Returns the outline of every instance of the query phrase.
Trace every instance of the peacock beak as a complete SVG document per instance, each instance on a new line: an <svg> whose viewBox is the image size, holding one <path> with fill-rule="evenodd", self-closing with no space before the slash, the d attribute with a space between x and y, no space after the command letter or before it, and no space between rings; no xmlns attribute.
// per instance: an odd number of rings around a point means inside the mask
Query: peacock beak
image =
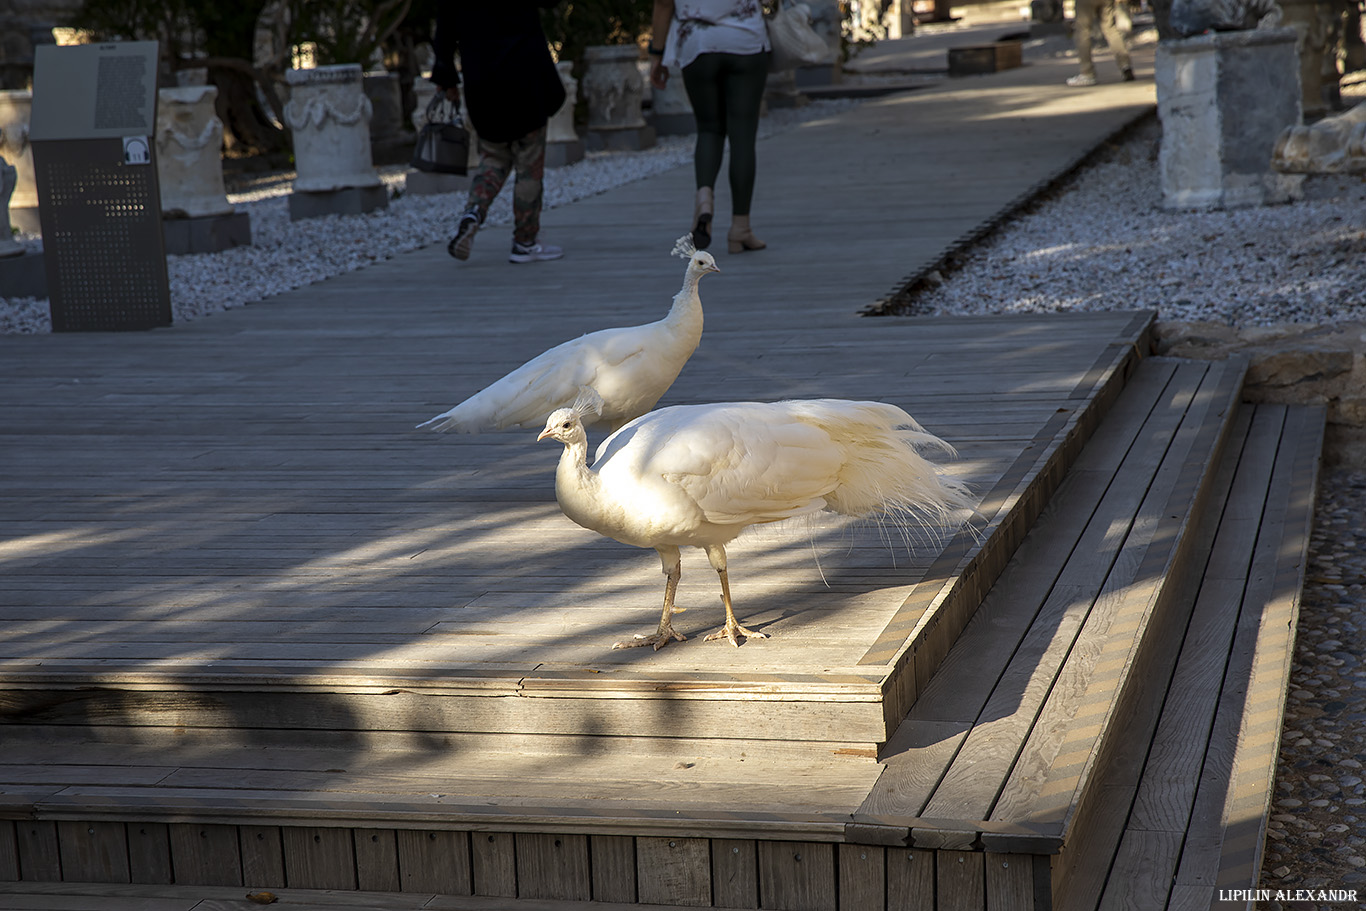
<svg viewBox="0 0 1366 911"><path fill-rule="evenodd" d="M551 435L551 431L548 427L540 433L537 438L537 442L543 440Z"/></svg>

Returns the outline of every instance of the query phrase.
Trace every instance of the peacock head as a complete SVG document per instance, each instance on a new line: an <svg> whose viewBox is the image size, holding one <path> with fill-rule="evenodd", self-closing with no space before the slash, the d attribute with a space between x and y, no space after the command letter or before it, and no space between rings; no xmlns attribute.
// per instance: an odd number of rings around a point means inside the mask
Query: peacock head
<svg viewBox="0 0 1366 911"><path fill-rule="evenodd" d="M548 438L557 440L567 445L580 441L586 441L586 432L584 428L584 419L590 415L601 416L604 406L603 401L596 391L587 386L581 386L573 405L555 410L549 415L545 427L538 437L538 441Z"/></svg>
<svg viewBox="0 0 1366 911"><path fill-rule="evenodd" d="M689 260L689 270L697 273L700 275L712 272L719 272L721 271L710 253L704 250L701 250L694 253Z"/></svg>
<svg viewBox="0 0 1366 911"><path fill-rule="evenodd" d="M688 260L688 272L699 276L711 272L721 272L712 255L704 250L698 250L694 245L690 235L684 235L676 240L672 253Z"/></svg>

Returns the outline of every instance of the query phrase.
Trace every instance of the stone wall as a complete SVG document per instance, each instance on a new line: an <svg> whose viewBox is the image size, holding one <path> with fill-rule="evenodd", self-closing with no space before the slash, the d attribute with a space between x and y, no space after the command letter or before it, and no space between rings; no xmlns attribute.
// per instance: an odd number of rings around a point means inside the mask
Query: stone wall
<svg viewBox="0 0 1366 911"><path fill-rule="evenodd" d="M1219 360L1232 356L1247 357L1249 364L1243 399L1254 403L1326 404L1328 421L1325 443L1325 464L1366 469L1366 323L1347 323L1325 326L1294 324L1236 329L1221 323L1203 322L1160 322L1155 333L1157 354Z"/></svg>

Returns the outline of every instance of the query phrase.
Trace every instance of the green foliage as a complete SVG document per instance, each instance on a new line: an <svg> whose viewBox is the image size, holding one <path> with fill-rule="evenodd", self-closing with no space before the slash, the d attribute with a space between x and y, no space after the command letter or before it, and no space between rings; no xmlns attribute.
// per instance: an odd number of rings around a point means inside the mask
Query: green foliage
<svg viewBox="0 0 1366 911"><path fill-rule="evenodd" d="M581 61L584 49L591 46L635 44L650 27L653 5L652 0L566 0L541 13L543 29L559 60Z"/></svg>
<svg viewBox="0 0 1366 911"><path fill-rule="evenodd" d="M317 64L324 65L355 62L367 66L385 41L404 19L410 6L410 0L292 0L290 5L292 16L291 39L293 43L312 42L317 46Z"/></svg>

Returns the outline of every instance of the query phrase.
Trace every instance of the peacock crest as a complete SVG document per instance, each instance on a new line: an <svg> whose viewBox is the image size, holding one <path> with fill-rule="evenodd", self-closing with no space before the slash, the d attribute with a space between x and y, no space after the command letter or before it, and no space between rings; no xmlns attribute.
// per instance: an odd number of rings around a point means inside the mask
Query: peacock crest
<svg viewBox="0 0 1366 911"><path fill-rule="evenodd" d="M691 258L697 251L690 234L677 238L671 254L687 260Z"/></svg>

